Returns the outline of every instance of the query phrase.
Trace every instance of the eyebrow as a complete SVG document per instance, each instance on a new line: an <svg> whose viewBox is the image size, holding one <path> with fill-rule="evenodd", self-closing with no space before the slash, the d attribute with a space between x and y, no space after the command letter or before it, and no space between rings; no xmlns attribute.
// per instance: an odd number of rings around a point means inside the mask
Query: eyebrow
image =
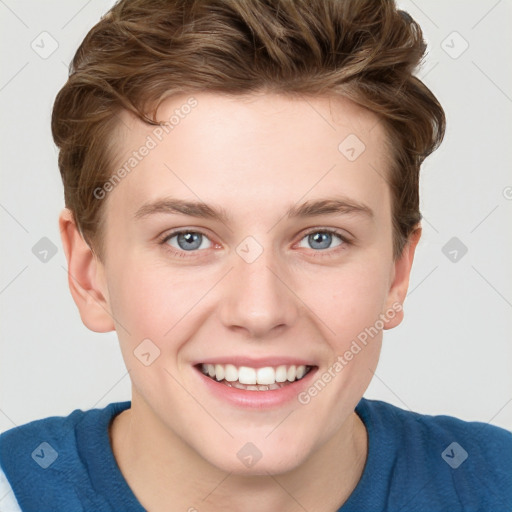
<svg viewBox="0 0 512 512"><path fill-rule="evenodd" d="M188 201L170 197L156 200L141 206L133 216L137 219L141 219L156 214L178 214L219 221L225 224L229 223L229 216L224 208L217 206L211 206L199 201ZM367 205L345 198L326 198L306 202L300 205L292 205L285 214L289 218L305 218L322 215L338 215L355 214L365 216L371 219L375 216L373 212Z"/></svg>

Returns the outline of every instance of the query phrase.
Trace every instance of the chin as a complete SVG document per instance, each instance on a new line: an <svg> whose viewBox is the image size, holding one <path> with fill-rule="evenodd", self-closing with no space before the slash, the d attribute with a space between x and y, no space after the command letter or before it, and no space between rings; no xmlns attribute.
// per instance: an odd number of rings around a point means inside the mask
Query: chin
<svg viewBox="0 0 512 512"><path fill-rule="evenodd" d="M243 442L239 440L244 436L237 436L224 449L211 451L210 446L204 453L198 452L206 461L225 472L240 476L263 476L283 474L297 469L308 457L308 453L303 442L283 439L278 442L270 442L262 436L259 441L253 442L249 441Z"/></svg>

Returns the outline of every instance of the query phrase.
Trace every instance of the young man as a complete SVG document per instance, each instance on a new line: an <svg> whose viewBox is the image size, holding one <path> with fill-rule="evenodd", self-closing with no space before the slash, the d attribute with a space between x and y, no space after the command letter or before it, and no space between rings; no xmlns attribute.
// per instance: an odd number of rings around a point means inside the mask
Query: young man
<svg viewBox="0 0 512 512"><path fill-rule="evenodd" d="M419 166L443 139L445 113L431 92L412 73L426 50L418 25L390 1L308 0L228 0L172 1L121 0L89 33L74 58L71 76L55 101L52 125L67 202L59 220L69 271L69 285L85 326L96 332L116 331L132 383L132 401L58 418L47 418L11 430L1 436L2 492L15 491L10 510L193 511L371 511L510 510L512 502L511 434L500 428L444 416L425 416L362 398L377 365L384 330L400 324L415 249L421 233L418 192Z"/></svg>

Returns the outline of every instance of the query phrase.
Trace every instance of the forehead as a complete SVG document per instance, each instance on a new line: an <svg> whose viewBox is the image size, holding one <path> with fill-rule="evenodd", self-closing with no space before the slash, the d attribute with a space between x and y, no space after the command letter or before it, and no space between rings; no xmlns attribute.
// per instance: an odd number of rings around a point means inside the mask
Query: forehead
<svg viewBox="0 0 512 512"><path fill-rule="evenodd" d="M117 136L117 153L114 171L125 168L125 176L112 193L110 199L118 207L134 213L145 202L158 199L166 195L222 204L249 211L266 206L328 194L334 190L361 203L375 202L387 194L385 179L388 166L386 134L376 115L346 99L337 97L288 97L272 94L255 94L248 96L230 96L211 93L199 93L168 98L159 108L156 119L165 122L163 126L150 126L124 111Z"/></svg>

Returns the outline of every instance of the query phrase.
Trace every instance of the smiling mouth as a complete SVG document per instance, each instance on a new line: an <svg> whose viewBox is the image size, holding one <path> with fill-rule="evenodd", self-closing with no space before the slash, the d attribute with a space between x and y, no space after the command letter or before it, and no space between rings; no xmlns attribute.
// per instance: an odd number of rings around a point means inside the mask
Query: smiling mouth
<svg viewBox="0 0 512 512"><path fill-rule="evenodd" d="M301 380L315 367L306 365L282 365L274 367L270 366L259 368L253 368L245 366L238 367L231 364L200 364L196 366L204 375L217 382L226 386L249 391L268 391L280 389Z"/></svg>

